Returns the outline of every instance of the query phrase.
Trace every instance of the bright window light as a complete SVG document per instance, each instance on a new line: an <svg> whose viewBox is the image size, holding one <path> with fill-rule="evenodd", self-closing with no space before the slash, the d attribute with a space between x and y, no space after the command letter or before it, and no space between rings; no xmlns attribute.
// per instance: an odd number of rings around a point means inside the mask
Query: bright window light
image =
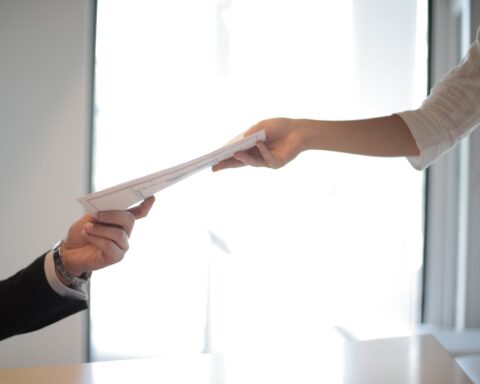
<svg viewBox="0 0 480 384"><path fill-rule="evenodd" d="M91 288L91 348L93 360L182 352L245 352L256 350L312 351L348 337L361 338L398 335L414 327L419 317L420 278L422 266L423 174L413 170L405 159L373 158L317 151L304 153L281 170L242 168L215 173L204 171L159 193L151 215L136 224L127 257L116 266L95 273ZM426 27L427 23L426 0L387 1L237 0L182 1L98 0L96 54L94 184L96 190L172 166L210 152L263 118L284 116L320 119L351 119L383 115L417 107L426 95Z"/></svg>

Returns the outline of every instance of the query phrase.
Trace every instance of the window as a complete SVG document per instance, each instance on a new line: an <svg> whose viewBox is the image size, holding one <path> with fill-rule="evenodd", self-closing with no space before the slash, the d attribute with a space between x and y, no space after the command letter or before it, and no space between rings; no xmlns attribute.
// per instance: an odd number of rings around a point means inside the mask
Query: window
<svg viewBox="0 0 480 384"><path fill-rule="evenodd" d="M477 233L479 213L477 185L478 165L477 153L479 134L478 129L431 166L428 172L428 189L426 261L428 266L426 270L424 300L424 319L427 323L446 328L453 328L458 331L480 327L480 308L477 298L478 286L477 281L479 244ZM437 82L464 57L475 38L480 21L480 13L476 1L450 1L446 2L434 2L432 6L432 66L431 71L432 85Z"/></svg>
<svg viewBox="0 0 480 384"><path fill-rule="evenodd" d="M307 152L279 171L243 168L215 173L205 171L158 193L156 204L148 218L138 222L131 240L131 248L124 262L97 273L91 287L91 346L93 360L176 352L245 351L258 348L312 351L327 340L340 341L339 333L360 338L400 334L418 321L422 261L423 177L403 159L371 158L327 152ZM426 47L427 1L320 1L299 0L137 1L99 0L98 5L96 60L96 103L94 169L94 188L99 189L183 162L217 148L262 118L281 116L326 119L349 119L382 115L416 107L426 95Z"/></svg>

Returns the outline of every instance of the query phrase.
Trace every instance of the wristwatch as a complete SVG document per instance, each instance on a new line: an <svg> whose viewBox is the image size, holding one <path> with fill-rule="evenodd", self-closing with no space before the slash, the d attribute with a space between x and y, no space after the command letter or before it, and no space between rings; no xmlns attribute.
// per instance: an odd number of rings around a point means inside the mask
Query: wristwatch
<svg viewBox="0 0 480 384"><path fill-rule="evenodd" d="M63 262L62 257L62 242L58 242L53 249L53 256L55 268L62 277L68 284L70 286L81 286L87 283L92 273L90 272L84 272L78 277L73 275L68 272Z"/></svg>

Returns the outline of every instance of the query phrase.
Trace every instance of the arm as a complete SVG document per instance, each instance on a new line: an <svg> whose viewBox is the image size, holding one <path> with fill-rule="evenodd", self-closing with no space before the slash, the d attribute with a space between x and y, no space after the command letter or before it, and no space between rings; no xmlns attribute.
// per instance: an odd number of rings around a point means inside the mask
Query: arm
<svg viewBox="0 0 480 384"><path fill-rule="evenodd" d="M347 121L327 121L280 119L265 120L252 127L246 134L262 129L266 129L267 137L265 144L259 142L256 149L235 154L233 158L224 161L213 167L213 171L247 165L277 168L286 164L304 150L313 149L336 151L375 156L407 156L412 165L417 169L424 169L474 130L480 122L480 28L476 40L471 46L467 54L460 64L446 75L432 90L430 95L417 110L401 112L395 115L365 120Z"/></svg>
<svg viewBox="0 0 480 384"><path fill-rule="evenodd" d="M0 340L11 336L36 330L86 308L87 304L85 299L77 299L68 297L69 291L74 291L56 270L52 262L48 263L48 259L52 256L50 252L38 259L29 266L8 279L0 281ZM120 261L128 250L128 239L132 231L135 220L147 215L155 199L151 197L138 206L127 211L118 211L100 212L96 218L89 214L85 215L71 226L66 238L63 242L62 262L70 275L77 276L102 268ZM56 276L59 281L56 285L52 283L52 278Z"/></svg>
<svg viewBox="0 0 480 384"><path fill-rule="evenodd" d="M460 141L471 133L480 123L480 28L477 33L477 37L462 61L434 86L429 96L417 110L398 113L408 126L413 135L420 150L420 156L408 159L417 170L425 168L456 145Z"/></svg>
<svg viewBox="0 0 480 384"><path fill-rule="evenodd" d="M418 155L419 151L407 126L399 116L393 115L373 119L346 121L327 121L300 119L277 118L261 121L245 133L248 135L262 129L266 130L266 141L257 143L257 147L245 152L239 152L231 159L226 160L216 165L212 170L216 171L226 168L237 167L245 165L279 168L292 160L301 152L311 149L335 151L373 156L413 156Z"/></svg>
<svg viewBox="0 0 480 384"><path fill-rule="evenodd" d="M48 282L44 270L44 264L45 254L43 256L35 260L31 265L20 271L13 276L0 282L0 340L19 334L33 331L55 322L67 316L87 308L87 301L64 298L53 291Z"/></svg>

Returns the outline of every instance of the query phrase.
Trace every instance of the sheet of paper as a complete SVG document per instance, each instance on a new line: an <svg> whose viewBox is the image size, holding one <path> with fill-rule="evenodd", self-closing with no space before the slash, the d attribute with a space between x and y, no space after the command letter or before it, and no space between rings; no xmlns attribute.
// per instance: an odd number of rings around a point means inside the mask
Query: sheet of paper
<svg viewBox="0 0 480 384"><path fill-rule="evenodd" d="M83 196L77 200L89 211L94 212L105 210L124 210L167 187L176 183L204 169L212 166L225 159L232 157L234 153L254 147L257 141L265 141L265 133L263 130L251 136L239 139L226 145L215 151L203 156L182 164L105 189Z"/></svg>

